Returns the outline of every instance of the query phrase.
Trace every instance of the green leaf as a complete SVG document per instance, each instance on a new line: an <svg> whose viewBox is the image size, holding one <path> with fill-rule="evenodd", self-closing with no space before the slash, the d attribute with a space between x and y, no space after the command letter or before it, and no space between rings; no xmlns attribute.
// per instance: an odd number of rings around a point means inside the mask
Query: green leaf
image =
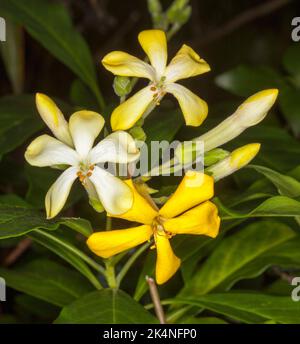
<svg viewBox="0 0 300 344"><path fill-rule="evenodd" d="M90 232L91 228L87 221L79 218L62 218L47 220L43 214L33 209L27 207L21 206L14 206L6 204L0 204L0 239L15 237L31 232L33 230L42 228L48 230L53 230L58 229L59 225L63 224L87 236Z"/></svg>
<svg viewBox="0 0 300 344"><path fill-rule="evenodd" d="M64 324L142 324L150 324L157 323L156 318L147 311L124 292L120 290L103 289L103 290L90 293L77 300L63 309L55 323Z"/></svg>
<svg viewBox="0 0 300 344"><path fill-rule="evenodd" d="M300 133L300 90L295 88L289 87L284 87L280 92L279 104L283 114L288 122L291 129L295 136L299 137Z"/></svg>
<svg viewBox="0 0 300 344"><path fill-rule="evenodd" d="M300 202L296 200L283 196L274 196L264 201L255 208L247 211L238 211L230 209L226 207L216 198L214 200L218 207L220 211L221 217L223 220L227 220L243 218L262 217L294 217L300 215Z"/></svg>
<svg viewBox="0 0 300 344"><path fill-rule="evenodd" d="M6 20L6 34L7 38L5 44L1 44L0 48L6 71L11 83L13 91L16 95L22 93L24 84L24 68L25 64L24 57L24 34L22 28L19 26L14 24L8 20Z"/></svg>
<svg viewBox="0 0 300 344"><path fill-rule="evenodd" d="M300 75L300 49L299 44L292 44L285 53L283 57L283 64L286 70L292 75Z"/></svg>
<svg viewBox="0 0 300 344"><path fill-rule="evenodd" d="M87 293L89 293L92 289L89 283L77 273L65 267L46 259L33 261L18 269L12 270L0 268L0 274L6 281L7 285L12 288L48 302L61 307L65 306Z"/></svg>
<svg viewBox="0 0 300 344"><path fill-rule="evenodd" d="M241 65L233 69L220 75L216 79L216 84L220 87L236 95L240 96L247 97L261 90L271 88L279 88L284 82L283 78L275 71L268 67L261 66L257 67L253 67L245 65Z"/></svg>
<svg viewBox="0 0 300 344"><path fill-rule="evenodd" d="M76 269L84 276L98 289L102 288L97 279L91 271L90 269L80 256L75 253L79 250L75 247L70 243L69 243L64 240L65 246L59 244L59 241L55 241L56 237L54 234L53 237L45 235L44 231L35 231L30 232L29 237L39 244L45 247L56 254L60 257L66 261Z"/></svg>
<svg viewBox="0 0 300 344"><path fill-rule="evenodd" d="M293 198L295 197L299 197L300 195L300 182L298 181L294 178L287 175L284 175L277 172L264 166L250 165L247 167L255 169L258 172L262 174L269 180L277 187L278 191L281 195Z"/></svg>
<svg viewBox="0 0 300 344"><path fill-rule="evenodd" d="M71 18L65 7L61 4L45 0L27 0L26 2L15 0L2 0L0 4L0 13L10 18L25 27L28 32L42 45L54 55L58 59L71 69L79 78L89 86L97 98L101 107L104 105L102 97L98 87L94 64L92 58L90 51L86 43L80 34L76 31L71 22Z"/></svg>
<svg viewBox="0 0 300 344"><path fill-rule="evenodd" d="M200 295L208 293L212 291L223 291L229 288L240 279L254 277L261 273L272 264L287 264L287 263L300 265L300 254L291 249L290 245L283 245L291 240L299 245L300 241L296 236L295 232L282 223L270 221L264 221L252 224L237 233L222 240L197 273L189 282L181 292L180 295Z"/></svg>
<svg viewBox="0 0 300 344"><path fill-rule="evenodd" d="M43 127L43 122L36 119L36 113L33 95L21 95L19 96L7 96L0 99L0 156L13 150L24 142L33 134Z"/></svg>
<svg viewBox="0 0 300 344"><path fill-rule="evenodd" d="M182 321L180 321L180 324L218 324L229 324L224 320L219 318L213 317L190 317L186 319L185 319Z"/></svg>
<svg viewBox="0 0 300 344"><path fill-rule="evenodd" d="M177 298L171 302L173 303L180 304L186 304L204 308L209 310L232 318L247 323L262 323L270 320L278 323L289 324L300 324L300 319L299 315L300 309L300 303L292 301L291 297L287 297L273 296L255 293L237 293L213 294L201 296L185 298Z"/></svg>

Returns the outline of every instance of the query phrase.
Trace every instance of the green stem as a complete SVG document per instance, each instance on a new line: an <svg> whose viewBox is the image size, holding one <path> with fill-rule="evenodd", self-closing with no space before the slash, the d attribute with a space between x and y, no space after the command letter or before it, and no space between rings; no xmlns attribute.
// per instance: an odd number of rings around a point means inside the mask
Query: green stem
<svg viewBox="0 0 300 344"><path fill-rule="evenodd" d="M132 255L127 261L119 273L116 279L117 285L119 287L122 280L125 276L126 274L132 266L138 257L149 247L151 243L147 242L138 249Z"/></svg>
<svg viewBox="0 0 300 344"><path fill-rule="evenodd" d="M117 284L116 280L114 263L112 258L108 258L105 262L106 269L105 272L105 276L109 287L114 289L117 288ZM107 231L111 230L112 226L112 218L108 216L106 218L106 229Z"/></svg>

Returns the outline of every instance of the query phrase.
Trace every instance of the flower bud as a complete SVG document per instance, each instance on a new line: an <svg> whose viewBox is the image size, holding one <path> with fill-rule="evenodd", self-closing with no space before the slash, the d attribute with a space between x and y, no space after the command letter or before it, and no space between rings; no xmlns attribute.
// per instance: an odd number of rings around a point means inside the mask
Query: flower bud
<svg viewBox="0 0 300 344"><path fill-rule="evenodd" d="M186 23L190 17L191 13L191 6L188 6L189 0L174 0L171 6L170 7L167 11L167 17L171 23L176 23L182 25Z"/></svg>
<svg viewBox="0 0 300 344"><path fill-rule="evenodd" d="M251 96L238 107L234 114L233 114L222 122L216 127L199 137L194 139L194 141L202 141L204 144L204 151L206 152L222 145L238 136L246 129L257 124L263 120L275 102L278 95L278 89L268 89L259 92Z"/></svg>
<svg viewBox="0 0 300 344"><path fill-rule="evenodd" d="M213 176L215 181L219 180L231 174L247 165L257 154L260 149L260 143L251 143L253 144L248 144L239 148L235 150L228 156L224 159L206 169L207 173Z"/></svg>
<svg viewBox="0 0 300 344"><path fill-rule="evenodd" d="M160 0L148 0L148 9L151 15L154 26L154 28L163 28L163 26L165 19Z"/></svg>
<svg viewBox="0 0 300 344"><path fill-rule="evenodd" d="M113 86L115 93L120 97L121 97L125 96L131 92L132 88L132 86L130 78L125 76L116 76L114 79Z"/></svg>
<svg viewBox="0 0 300 344"><path fill-rule="evenodd" d="M56 138L70 146L73 146L73 142L69 131L69 127L67 122L64 117L64 116L60 110L52 99L45 95L37 92L36 97L36 105L39 113L43 120L47 125L55 136Z"/></svg>

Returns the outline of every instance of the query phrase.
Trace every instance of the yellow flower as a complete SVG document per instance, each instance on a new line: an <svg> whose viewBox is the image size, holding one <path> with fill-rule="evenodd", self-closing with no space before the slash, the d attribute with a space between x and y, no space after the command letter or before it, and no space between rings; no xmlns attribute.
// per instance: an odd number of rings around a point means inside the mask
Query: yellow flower
<svg viewBox="0 0 300 344"><path fill-rule="evenodd" d="M214 181L212 177L199 172L189 171L185 176L174 193L160 210L156 208L145 198L140 195L131 180L127 180L127 184L133 189L134 201L132 208L127 213L115 217L144 224L137 227L127 229L98 232L91 235L87 241L89 248L97 255L104 258L110 257L121 252L132 248L149 240L153 236L157 251L156 272L156 280L158 284L163 284L175 274L180 265L180 260L173 252L169 240L173 235L180 234L207 235L213 238L217 236L220 224L217 207L209 200L213 196L214 190Z"/></svg>
<svg viewBox="0 0 300 344"><path fill-rule="evenodd" d="M141 118L143 114L151 104L158 104L166 93L171 93L177 98L185 119L186 125L194 126L198 126L203 122L207 115L208 109L206 102L183 86L176 83L178 80L202 74L211 70L209 66L191 47L184 45L182 46L167 67L167 42L165 33L160 30L147 30L142 32L138 35L138 39L151 64L149 64L127 53L120 51L114 51L108 54L103 58L102 63L106 69L116 75L142 78L146 78L150 80L149 85L141 90L117 107L113 112L111 118L111 125L113 130L126 130L130 128Z"/></svg>

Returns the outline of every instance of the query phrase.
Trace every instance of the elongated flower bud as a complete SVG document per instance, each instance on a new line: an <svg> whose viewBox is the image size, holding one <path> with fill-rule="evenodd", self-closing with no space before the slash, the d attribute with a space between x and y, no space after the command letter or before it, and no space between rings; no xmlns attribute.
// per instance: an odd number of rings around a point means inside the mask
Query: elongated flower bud
<svg viewBox="0 0 300 344"><path fill-rule="evenodd" d="M216 164L213 165L206 169L206 171L213 176L215 181L219 180L231 174L247 165L257 154L260 149L260 143L251 143L253 144L248 144L239 148L235 150L227 157Z"/></svg>
<svg viewBox="0 0 300 344"><path fill-rule="evenodd" d="M56 137L56 138L70 146L73 146L73 142L69 131L69 127L67 122L64 117L64 116L60 110L52 99L45 95L37 92L36 97L36 105L39 113L43 120L52 132Z"/></svg>
<svg viewBox="0 0 300 344"><path fill-rule="evenodd" d="M259 92L253 95L243 102L233 114L222 122L216 127L199 137L194 139L193 141L202 141L204 144L204 151L206 152L222 145L238 136L246 129L257 124L263 120L275 102L278 95L278 89L268 89Z"/></svg>

